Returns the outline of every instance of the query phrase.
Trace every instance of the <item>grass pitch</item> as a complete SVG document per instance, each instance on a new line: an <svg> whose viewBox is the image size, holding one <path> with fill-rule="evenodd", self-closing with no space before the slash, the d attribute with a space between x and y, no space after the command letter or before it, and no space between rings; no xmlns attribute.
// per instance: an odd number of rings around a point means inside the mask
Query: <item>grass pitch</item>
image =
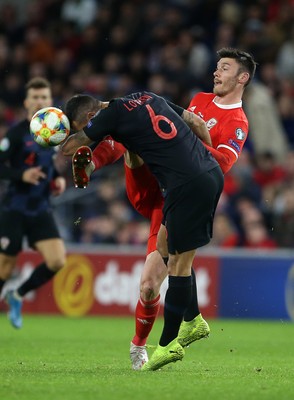
<svg viewBox="0 0 294 400"><path fill-rule="evenodd" d="M187 350L183 361L167 365L160 371L149 372L131 371L129 357L129 344L134 328L133 318L88 317L72 319L60 316L24 316L24 327L20 330L13 329L7 320L3 313L0 317L0 400L127 400L132 399L147 400L244 400L294 400L294 324L289 322L209 320L212 333L209 339L204 339L191 345ZM149 340L149 344L157 344L163 321L159 319L156 323Z"/></svg>

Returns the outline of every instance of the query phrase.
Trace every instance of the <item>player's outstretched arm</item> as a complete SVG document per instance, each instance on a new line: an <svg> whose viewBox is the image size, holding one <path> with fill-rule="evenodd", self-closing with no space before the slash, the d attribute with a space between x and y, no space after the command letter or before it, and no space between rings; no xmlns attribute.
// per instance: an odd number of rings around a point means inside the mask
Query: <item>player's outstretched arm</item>
<svg viewBox="0 0 294 400"><path fill-rule="evenodd" d="M183 111L182 117L186 123L191 129L199 139L209 146L212 146L212 143L210 135L205 122L202 118L193 113L186 110Z"/></svg>
<svg viewBox="0 0 294 400"><path fill-rule="evenodd" d="M80 147L83 146L87 146L93 143L93 141L87 137L83 130L80 131L75 133L69 136L69 137L61 147L62 152L64 156L69 156L73 155L76 150Z"/></svg>

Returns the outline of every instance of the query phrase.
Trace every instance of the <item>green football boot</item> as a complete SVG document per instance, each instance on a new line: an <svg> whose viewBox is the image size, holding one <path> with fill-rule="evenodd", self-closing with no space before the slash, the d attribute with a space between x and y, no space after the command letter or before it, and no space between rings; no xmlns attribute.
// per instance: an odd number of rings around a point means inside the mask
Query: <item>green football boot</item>
<svg viewBox="0 0 294 400"><path fill-rule="evenodd" d="M183 359L185 352L182 346L181 346L176 338L166 346L162 346L158 345L156 349L152 355L149 361L142 366L141 371L151 371L156 370L172 362L175 362Z"/></svg>
<svg viewBox="0 0 294 400"><path fill-rule="evenodd" d="M198 316L191 321L187 322L183 321L180 327L179 333L177 338L179 343L182 347L186 347L195 341L199 340L203 338L208 338L208 337L210 333L210 329L208 324L203 318L201 314L198 315Z"/></svg>

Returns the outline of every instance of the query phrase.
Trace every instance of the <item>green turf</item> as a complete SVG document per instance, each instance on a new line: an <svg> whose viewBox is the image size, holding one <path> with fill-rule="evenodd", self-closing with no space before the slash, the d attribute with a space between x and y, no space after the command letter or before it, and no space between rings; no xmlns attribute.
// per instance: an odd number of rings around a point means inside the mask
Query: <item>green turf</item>
<svg viewBox="0 0 294 400"><path fill-rule="evenodd" d="M4 314L0 316L0 400L100 400L156 399L199 400L289 400L294 399L294 324L283 322L210 320L210 324L212 332L210 338L195 343L188 348L183 361L164 367L161 371L149 372L131 371L129 359L129 342L133 332L134 324L132 318L117 318L97 317L74 319L57 316L33 316L25 315L23 329L15 330L9 324ZM163 320L158 320L150 337L150 343L157 344Z"/></svg>

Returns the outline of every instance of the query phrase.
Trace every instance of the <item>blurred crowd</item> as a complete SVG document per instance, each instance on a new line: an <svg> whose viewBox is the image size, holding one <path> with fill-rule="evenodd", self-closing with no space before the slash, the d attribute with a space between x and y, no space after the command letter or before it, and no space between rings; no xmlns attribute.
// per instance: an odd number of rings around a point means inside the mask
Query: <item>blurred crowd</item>
<svg viewBox="0 0 294 400"><path fill-rule="evenodd" d="M25 81L35 76L45 76L52 84L55 106L62 108L67 98L77 93L88 93L104 100L140 90L150 90L186 108L194 94L199 91L212 91L213 79L217 50L223 47L237 47L252 54L258 64L255 80L246 90L243 103L250 124L249 137L242 155L225 180L225 189L215 217L214 238L210 245L225 247L265 248L270 249L280 247L293 248L294 241L294 0L162 0L158 1L128 0L0 0L0 137L4 136L6 129L25 116L22 103ZM84 243L145 244L148 237L149 224L132 209L126 198L122 160L95 173L89 188L83 191L72 189L71 162L58 155L58 165L68 180L69 189L62 200L55 205L61 228L66 241ZM1 191L6 190L1 182Z"/></svg>

